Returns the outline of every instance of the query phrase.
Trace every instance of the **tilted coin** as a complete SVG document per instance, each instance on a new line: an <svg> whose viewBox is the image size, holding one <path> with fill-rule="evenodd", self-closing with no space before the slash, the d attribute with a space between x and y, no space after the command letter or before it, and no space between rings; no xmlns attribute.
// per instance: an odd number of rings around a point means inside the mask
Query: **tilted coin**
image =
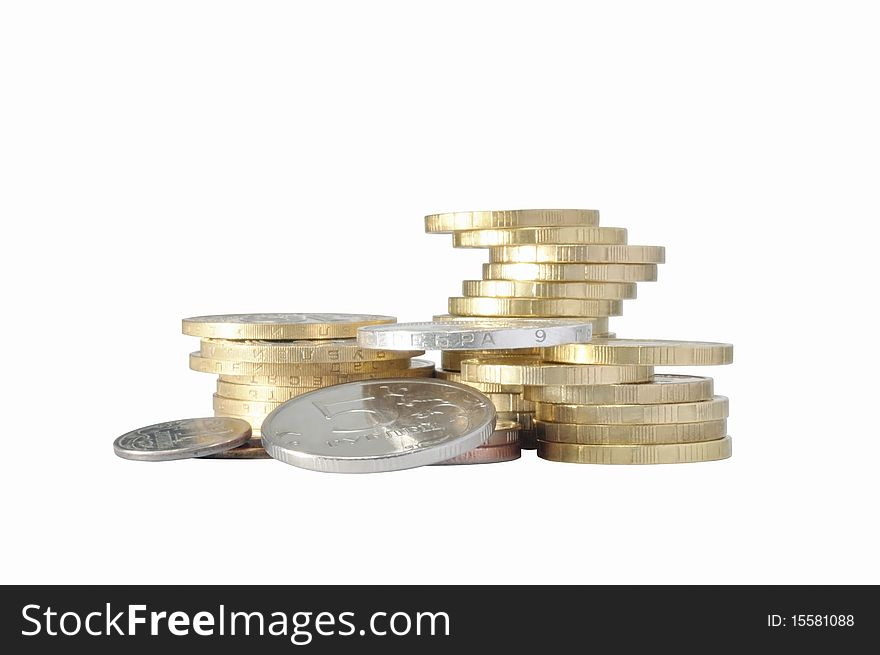
<svg viewBox="0 0 880 655"><path fill-rule="evenodd" d="M219 374L220 381L239 384L286 387L311 387L312 390L329 386L367 379L379 379L409 377L433 377L435 365L431 360L413 359L406 368L396 368L388 370L351 373L294 373L267 375L263 374L239 375Z"/></svg>
<svg viewBox="0 0 880 655"><path fill-rule="evenodd" d="M522 385L506 385L489 383L469 382L462 380L460 371L454 371L438 369L434 372L437 378L459 383L472 387L484 393L511 393L518 394L522 393L523 389Z"/></svg>
<svg viewBox="0 0 880 655"><path fill-rule="evenodd" d="M359 330L357 339L360 346L366 349L381 348L392 350L420 349L427 350L495 349L525 348L535 346L547 347L551 345L588 342L592 334L592 324L588 322L543 319L508 321L503 320L463 322L458 321L407 323L367 327Z"/></svg>
<svg viewBox="0 0 880 655"><path fill-rule="evenodd" d="M491 297L449 297L448 309L450 313L461 315L482 316L503 316L536 317L544 316L573 317L590 316L597 317L618 316L622 314L622 301L614 300L566 299L499 298Z"/></svg>
<svg viewBox="0 0 880 655"><path fill-rule="evenodd" d="M463 316L446 314L432 316L434 321L443 322L482 323L489 322L502 324L511 323L527 322L540 319L531 318L509 317L489 317ZM592 337L601 336L607 337L609 333L608 330L608 317L579 317L577 318L559 318L545 319L552 321L567 321L579 323L588 323L592 325Z"/></svg>
<svg viewBox="0 0 880 655"><path fill-rule="evenodd" d="M714 394L713 378L683 375L655 374L651 382L632 384L595 385L573 386L534 386L524 387L523 396L526 400L532 401L567 404L583 404L634 405L691 402L711 399Z"/></svg>
<svg viewBox="0 0 880 655"><path fill-rule="evenodd" d="M462 286L463 296L468 297L510 297L542 299L547 298L557 298L611 300L631 299L636 297L638 286L634 283L608 282L553 282L510 280L464 280Z"/></svg>
<svg viewBox="0 0 880 655"><path fill-rule="evenodd" d="M441 351L441 368L448 371L460 371L461 367L461 362L468 359L479 359L486 358L534 356L541 355L543 349L537 348L523 348L519 349L507 349L494 351L478 350Z"/></svg>
<svg viewBox="0 0 880 655"><path fill-rule="evenodd" d="M436 463L435 465L460 465L483 464L498 463L516 460L521 457L521 450L519 441L510 444L490 446L482 446L460 455L445 461Z"/></svg>
<svg viewBox="0 0 880 655"><path fill-rule="evenodd" d="M634 444L679 443L705 441L723 438L727 433L727 421L723 419L689 423L643 424L606 425L588 424L555 423L536 420L535 425L538 438L552 442L590 444Z"/></svg>
<svg viewBox="0 0 880 655"><path fill-rule="evenodd" d="M549 361L588 364L649 365L655 366L680 365L719 365L731 363L733 358L733 345L725 343L685 341L620 339L606 339L600 338L589 344L578 344L576 348L565 345L549 349L544 357Z"/></svg>
<svg viewBox="0 0 880 655"><path fill-rule="evenodd" d="M233 449L201 458L202 459L271 459L262 446L260 439L252 439L244 444Z"/></svg>
<svg viewBox="0 0 880 655"><path fill-rule="evenodd" d="M231 449L244 444L251 436L251 426L242 420L219 418L195 418L165 422L144 427L125 434L117 438L113 445L115 453L122 458L145 461L163 461L199 457Z"/></svg>
<svg viewBox="0 0 880 655"><path fill-rule="evenodd" d="M486 393L487 398L492 402L498 412L534 412L534 403L523 399L521 394L497 393Z"/></svg>
<svg viewBox="0 0 880 655"><path fill-rule="evenodd" d="M490 263L519 263L524 262L545 263L604 263L635 264L656 264L665 262L665 248L661 246L615 245L595 244L591 245L520 245L491 247L490 252Z"/></svg>
<svg viewBox="0 0 880 655"><path fill-rule="evenodd" d="M460 231L453 234L453 246L461 248L481 248L512 245L550 244L627 244L627 232L626 228L587 226L557 226L555 227L508 228Z"/></svg>
<svg viewBox="0 0 880 655"><path fill-rule="evenodd" d="M580 209L526 209L522 210L480 211L443 213L425 216L425 230L429 233L448 233L463 230L505 228L512 227L538 227L562 225L598 225L600 213L596 210Z"/></svg>
<svg viewBox="0 0 880 655"><path fill-rule="evenodd" d="M538 440L537 457L552 461L591 464L667 464L711 461L729 458L732 453L731 437L727 436L722 439L681 444L625 445L590 445L561 443Z"/></svg>
<svg viewBox="0 0 880 655"><path fill-rule="evenodd" d="M231 383L218 379L217 386L217 395L231 399L264 402L283 402L292 398L314 390L321 387L286 387L266 385L255 385Z"/></svg>
<svg viewBox="0 0 880 655"><path fill-rule="evenodd" d="M395 359L371 361L322 363L318 364L287 364L225 361L205 358L198 351L190 354L189 364L191 369L200 372L236 376L316 376L339 375L361 373L397 371L408 367L409 361L405 359Z"/></svg>
<svg viewBox="0 0 880 655"><path fill-rule="evenodd" d="M237 314L200 316L183 319L183 333L187 335L207 338L284 340L301 339L351 338L355 336L357 328L362 326L395 322L396 318L391 316L360 314L328 313L259 313L255 314Z"/></svg>
<svg viewBox="0 0 880 655"><path fill-rule="evenodd" d="M653 281L657 279L657 264L598 264L502 263L485 263L483 267L483 279L553 281L635 282L644 281Z"/></svg>
<svg viewBox="0 0 880 655"><path fill-rule="evenodd" d="M411 358L424 354L424 350L384 350L360 347L355 339L296 340L286 341L202 339L200 350L201 356L208 359L238 362L271 363L278 364L309 364L372 361Z"/></svg>
<svg viewBox="0 0 880 655"><path fill-rule="evenodd" d="M493 360L467 360L462 363L462 379L466 381L529 385L560 385L611 384L650 381L653 374L653 368L645 366L592 366L550 363L534 358L501 358Z"/></svg>
<svg viewBox="0 0 880 655"><path fill-rule="evenodd" d="M535 419L550 422L584 424L637 424L686 423L716 420L727 418L729 411L727 398L723 396L716 396L710 400L687 403L640 405L582 405L535 403Z"/></svg>
<svg viewBox="0 0 880 655"><path fill-rule="evenodd" d="M317 390L286 402L267 417L261 431L263 444L270 456L292 465L318 471L348 473L364 473L405 469L444 461L468 451L485 442L494 429L496 417L494 407L484 396L473 388L443 380L415 378L356 382Z"/></svg>

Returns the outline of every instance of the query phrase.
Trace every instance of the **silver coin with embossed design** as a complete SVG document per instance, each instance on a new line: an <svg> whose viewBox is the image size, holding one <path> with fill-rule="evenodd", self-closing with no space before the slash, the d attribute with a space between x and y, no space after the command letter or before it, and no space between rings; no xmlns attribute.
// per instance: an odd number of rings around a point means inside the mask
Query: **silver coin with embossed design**
<svg viewBox="0 0 880 655"><path fill-rule="evenodd" d="M359 346L366 349L405 350L509 349L514 348L542 347L590 342L592 334L592 324L579 321L532 319L508 320L504 319L484 320L486 321L463 322L459 321L403 323L362 327L357 330L357 341Z"/></svg>
<svg viewBox="0 0 880 655"><path fill-rule="evenodd" d="M115 440L113 445L115 453L122 458L145 461L164 461L200 457L227 451L243 444L251 437L251 427L245 420L215 417L177 420L147 426L122 435Z"/></svg>
<svg viewBox="0 0 880 655"><path fill-rule="evenodd" d="M183 319L182 326L183 333L191 336L228 339L254 339L277 340L350 338L354 337L358 326L392 323L396 320L393 316L357 314L329 313L259 313L257 314L236 314L201 316Z"/></svg>
<svg viewBox="0 0 880 655"><path fill-rule="evenodd" d="M347 473L383 472L417 467L451 459L484 443L494 431L495 410L491 402L481 393L466 385L437 379L387 379L361 381L320 389L292 399L273 411L263 422L261 432L263 446L272 457L292 465L317 471Z"/></svg>

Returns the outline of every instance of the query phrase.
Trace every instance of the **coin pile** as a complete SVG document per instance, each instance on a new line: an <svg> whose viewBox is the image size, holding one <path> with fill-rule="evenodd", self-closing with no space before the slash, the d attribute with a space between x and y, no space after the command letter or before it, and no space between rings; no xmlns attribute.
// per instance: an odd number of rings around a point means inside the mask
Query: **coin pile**
<svg viewBox="0 0 880 655"><path fill-rule="evenodd" d="M657 280L657 265L666 260L663 246L630 246L625 228L599 227L599 214L596 210L548 209L435 214L424 217L427 233L452 233L454 247L490 249L490 262L483 265L482 280L464 280L462 297L449 298L448 314L434 320L466 320L548 318L575 318L593 323L593 342L522 349L442 352L439 377L472 385L490 396L501 419L520 423L523 447L537 447L538 456L548 460L583 463L673 463L722 459L731 455L730 439L726 434L727 398L714 395L712 379L655 374L654 366L715 365L732 362L732 346L726 344L615 339L608 329L608 318L622 314L622 300L636 298L636 282Z"/></svg>
<svg viewBox="0 0 880 655"><path fill-rule="evenodd" d="M190 369L219 375L213 399L214 416L243 419L252 427L252 438L243 446L213 456L227 458L268 457L261 443L261 427L265 417L288 400L314 390L351 381L409 377L433 377L433 362L413 358L424 353L420 350L385 350L359 348L354 337L358 327L392 323L397 320L391 316L347 314L298 314L285 313L205 316L183 319L183 334L201 338L200 349L190 355Z"/></svg>

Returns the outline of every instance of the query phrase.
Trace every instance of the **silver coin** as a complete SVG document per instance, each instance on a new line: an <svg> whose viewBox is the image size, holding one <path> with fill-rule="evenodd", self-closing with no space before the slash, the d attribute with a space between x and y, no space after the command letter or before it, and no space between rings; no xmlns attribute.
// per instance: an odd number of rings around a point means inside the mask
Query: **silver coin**
<svg viewBox="0 0 880 655"><path fill-rule="evenodd" d="M200 457L226 451L244 444L251 436L251 427L246 421L239 419L214 417L176 420L148 426L125 434L117 438L113 445L115 453L122 458L145 461L164 461Z"/></svg>
<svg viewBox="0 0 880 655"><path fill-rule="evenodd" d="M466 385L442 380L414 378L358 381L317 390L292 399L276 409L264 420L261 429L262 443L271 457L292 465L322 472L365 473L398 470L431 464L449 459L485 443L494 430L495 410L491 402L481 393Z"/></svg>
<svg viewBox="0 0 880 655"><path fill-rule="evenodd" d="M541 319L521 319L517 320L495 319L469 322L458 321L405 323L368 326L358 328L357 337L358 345L364 348L395 350L451 350L524 348L589 342L592 335L592 324L575 321L561 321Z"/></svg>

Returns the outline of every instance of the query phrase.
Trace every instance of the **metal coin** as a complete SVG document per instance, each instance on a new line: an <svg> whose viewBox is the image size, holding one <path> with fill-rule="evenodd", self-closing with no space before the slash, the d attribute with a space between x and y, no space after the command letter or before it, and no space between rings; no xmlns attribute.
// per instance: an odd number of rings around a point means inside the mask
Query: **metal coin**
<svg viewBox="0 0 880 655"><path fill-rule="evenodd" d="M449 233L462 230L552 226L563 225L575 225L594 226L599 224L599 214L598 210L582 209L525 209L519 210L477 211L443 213L425 216L425 230L429 233Z"/></svg>
<svg viewBox="0 0 880 655"><path fill-rule="evenodd" d="M733 346L727 343L659 340L614 339L602 338L588 344L568 344L553 348L547 352L545 357L548 361L587 364L674 366L682 365L689 366L730 364L733 359Z"/></svg>
<svg viewBox="0 0 880 655"><path fill-rule="evenodd" d="M645 366L607 366L547 363L535 357L506 357L494 359L466 360L462 362L462 380L467 381L538 386L547 385L578 385L630 383L651 381L654 368Z"/></svg>
<svg viewBox="0 0 880 655"><path fill-rule="evenodd" d="M488 350L467 350L441 351L441 369L449 371L461 371L461 362L470 359L475 359L507 357L537 356L542 354L543 350L539 348L522 348L518 349Z"/></svg>
<svg viewBox="0 0 880 655"><path fill-rule="evenodd" d="M445 461L434 464L436 465L465 465L498 463L516 460L521 457L521 448L518 441L510 444L491 446L482 446L460 455Z"/></svg>
<svg viewBox="0 0 880 655"><path fill-rule="evenodd" d="M192 336L210 338L241 339L264 339L273 340L350 338L355 336L358 327L376 324L392 323L397 319L391 316L360 314L326 313L259 313L257 314L236 314L201 316L183 319L183 333Z"/></svg>
<svg viewBox="0 0 880 655"><path fill-rule="evenodd" d="M656 374L651 382L632 384L593 385L579 386L564 385L560 386L534 386L524 387L523 396L526 400L533 401L567 404L583 404L634 405L691 402L711 399L714 394L713 378L696 376L661 374Z"/></svg>
<svg viewBox="0 0 880 655"><path fill-rule="evenodd" d="M557 404L539 402L535 404L535 419L547 422L579 424L602 424L609 425L634 424L691 423L727 419L729 411L727 398L723 396L715 396L709 400L686 403L640 405L603 405L599 404L587 405Z"/></svg>
<svg viewBox="0 0 880 655"><path fill-rule="evenodd" d="M519 441L519 433L521 426L517 422L506 420L496 421L495 429L484 444L481 445L480 448L511 444Z"/></svg>
<svg viewBox="0 0 880 655"><path fill-rule="evenodd" d="M269 376L331 376L361 373L389 372L408 368L410 362L406 359L392 359L369 361L292 364L228 361L205 358L200 352L192 352L189 358L190 369L200 372L236 376L264 375ZM396 375L390 372L389 377Z"/></svg>
<svg viewBox="0 0 880 655"><path fill-rule="evenodd" d="M550 298L619 300L636 298L637 292L637 283L603 282L553 282L510 280L465 280L462 284L463 297L508 297L541 299Z"/></svg>
<svg viewBox="0 0 880 655"><path fill-rule="evenodd" d="M524 262L541 263L633 263L652 264L665 263L665 248L661 246L617 245L594 244L590 245L570 245L543 244L545 245L518 245L491 247L490 252L490 263L520 263Z"/></svg>
<svg viewBox="0 0 880 655"><path fill-rule="evenodd" d="M546 263L485 263L483 267L483 279L550 281L626 282L655 281L657 277L657 264L620 264Z"/></svg>
<svg viewBox="0 0 880 655"><path fill-rule="evenodd" d="M200 459L271 459L261 444L261 439L252 439L240 446L224 452L210 455Z"/></svg>
<svg viewBox="0 0 880 655"><path fill-rule="evenodd" d="M559 226L557 227L505 228L461 231L453 233L453 246L460 248L481 248L511 245L554 244L627 244L627 234L626 228L587 226Z"/></svg>
<svg viewBox="0 0 880 655"><path fill-rule="evenodd" d="M448 308L451 314L481 317L577 317L586 316L597 317L618 316L622 314L624 304L619 300L603 300L552 298L472 297L449 297Z"/></svg>
<svg viewBox="0 0 880 655"><path fill-rule="evenodd" d="M525 317L495 317L473 316L463 316L446 314L432 316L434 321L439 322L475 322L482 323L486 322L513 323L532 321L538 319ZM545 320L558 321L573 321L581 323L590 323L592 326L592 337L600 336L607 337L609 333L608 330L608 317L581 317L573 318L559 317Z"/></svg>
<svg viewBox="0 0 880 655"><path fill-rule="evenodd" d="M562 462L588 464L668 464L713 461L729 458L732 453L731 437L727 436L722 439L681 444L623 445L590 445L550 442L538 440L537 457L548 460Z"/></svg>
<svg viewBox="0 0 880 655"><path fill-rule="evenodd" d="M723 438L727 433L727 421L723 419L700 422L685 423L641 424L576 424L535 421L537 437L545 441L567 443L590 444L606 444L633 445L642 444L699 442Z"/></svg>
<svg viewBox="0 0 880 655"><path fill-rule="evenodd" d="M462 380L460 371L454 371L438 369L434 372L437 378L451 381L467 385L476 389L484 393L499 393L522 394L524 387L521 385L506 385L490 383L470 382Z"/></svg>
<svg viewBox="0 0 880 655"><path fill-rule="evenodd" d="M355 339L293 340L285 341L202 339L200 347L200 354L207 359L243 362L286 364L308 364L368 361L411 358L424 354L424 350L387 350L371 349L360 347Z"/></svg>
<svg viewBox="0 0 880 655"><path fill-rule="evenodd" d="M264 447L271 456L291 465L318 471L346 473L365 473L398 470L431 464L449 459L475 448L487 440L495 428L495 409L487 398L473 388L448 381L415 378L356 382L317 390L290 400L271 413L263 422L261 432Z"/></svg>
<svg viewBox="0 0 880 655"><path fill-rule="evenodd" d="M363 348L372 349L405 350L513 349L588 342L592 334L592 322L556 320L502 320L462 322L458 321L409 323L365 327L358 330L357 343Z"/></svg>
<svg viewBox="0 0 880 655"><path fill-rule="evenodd" d="M360 380L411 377L433 377L435 365L431 360L413 359L408 362L408 367L403 369L397 368L387 371L369 371L354 373L301 373L234 375L219 374L219 381L242 385L252 385L301 388L308 387L312 390Z"/></svg>
<svg viewBox="0 0 880 655"><path fill-rule="evenodd" d="M200 457L228 450L240 446L251 437L251 426L243 420L227 418L197 418L171 421L148 426L125 434L117 438L113 445L115 453L121 458L145 461L164 461Z"/></svg>

